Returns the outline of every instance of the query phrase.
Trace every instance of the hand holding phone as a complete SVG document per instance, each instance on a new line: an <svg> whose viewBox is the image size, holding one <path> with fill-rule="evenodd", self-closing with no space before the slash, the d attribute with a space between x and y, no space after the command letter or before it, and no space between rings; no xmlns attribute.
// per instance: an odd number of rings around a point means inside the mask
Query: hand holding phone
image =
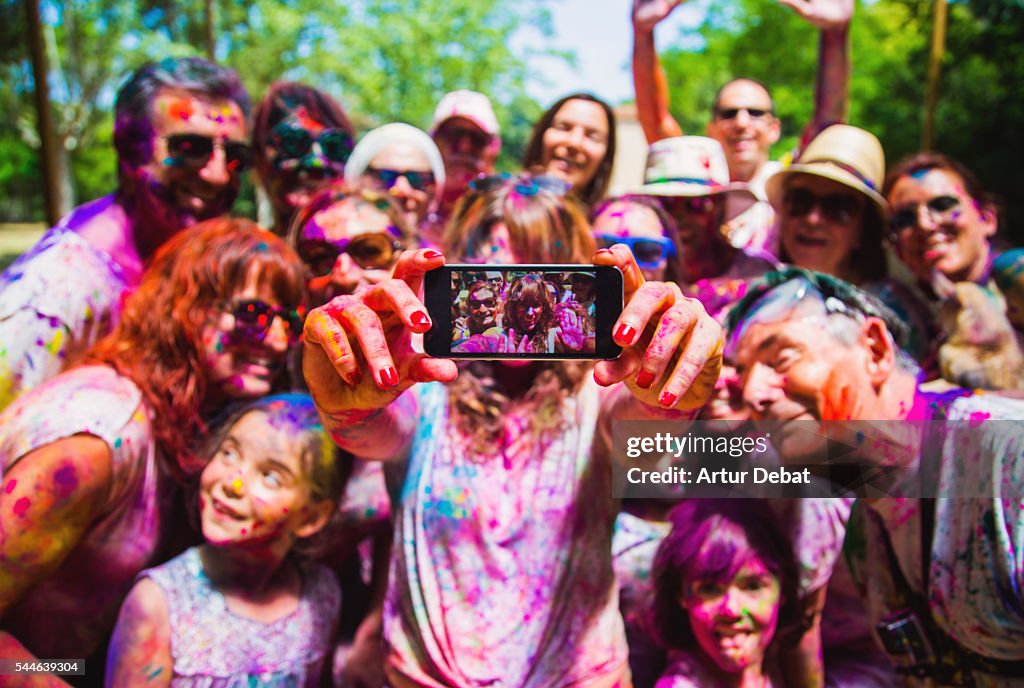
<svg viewBox="0 0 1024 688"><path fill-rule="evenodd" d="M622 272L625 306L614 326L613 339L624 349L619 359L597 362L594 373L596 381L604 387L623 381L635 396L646 404L685 411L694 411L702 407L712 395L722 366L723 336L721 328L698 301L685 297L675 282L646 282L627 245L617 244L594 254L594 264L616 266Z"/></svg>
<svg viewBox="0 0 1024 688"><path fill-rule="evenodd" d="M419 350L418 341L430 326L430 320L417 294L422 284L424 272L443 266L443 256L436 250L405 251L395 265L394 277L351 295L339 296L311 312L305 321L304 334L303 372L311 393L320 409L328 412L358 410L372 410L385 407L416 382L434 381L451 382L458 373L453 361L428 358Z"/></svg>

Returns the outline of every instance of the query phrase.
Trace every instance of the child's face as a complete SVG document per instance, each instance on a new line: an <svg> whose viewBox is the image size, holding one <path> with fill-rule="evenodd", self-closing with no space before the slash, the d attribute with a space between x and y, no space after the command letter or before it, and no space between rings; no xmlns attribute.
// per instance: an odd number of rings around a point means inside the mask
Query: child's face
<svg viewBox="0 0 1024 688"><path fill-rule="evenodd" d="M779 582L758 557L754 558L740 569L728 584L707 580L694 580L681 593L680 603L687 609L692 630L698 643L710 660L724 672L737 673L762 661L767 647L774 636L777 623L780 598Z"/></svg>
<svg viewBox="0 0 1024 688"><path fill-rule="evenodd" d="M200 484L200 511L203 536L210 544L260 546L280 543L289 547L296 538L311 535L322 526L321 509L311 498L309 480L301 464L301 459L287 428L273 426L264 412L252 411L236 422L201 475Z"/></svg>

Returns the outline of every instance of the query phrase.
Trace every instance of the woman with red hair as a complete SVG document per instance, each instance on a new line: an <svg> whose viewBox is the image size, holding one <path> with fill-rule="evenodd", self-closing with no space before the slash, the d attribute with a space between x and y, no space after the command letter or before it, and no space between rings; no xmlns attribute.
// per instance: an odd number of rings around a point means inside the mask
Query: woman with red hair
<svg viewBox="0 0 1024 688"><path fill-rule="evenodd" d="M87 354L85 361L19 398L0 415L0 629L0 658L87 657L100 650L113 627L119 605L138 572L169 556L167 535L180 535L180 524L167 509L181 498L176 492L181 483L200 468L189 447L206 433L206 422L230 400L268 394L283 366L286 350L300 335L304 288L301 262L284 241L246 220L223 218L205 222L177 235L157 252L135 293L127 301L119 325Z"/></svg>

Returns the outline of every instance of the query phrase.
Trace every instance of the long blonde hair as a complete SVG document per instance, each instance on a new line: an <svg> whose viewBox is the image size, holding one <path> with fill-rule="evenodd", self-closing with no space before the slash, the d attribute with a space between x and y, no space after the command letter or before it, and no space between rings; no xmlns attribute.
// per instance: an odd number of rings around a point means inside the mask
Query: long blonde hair
<svg viewBox="0 0 1024 688"><path fill-rule="evenodd" d="M523 262L582 264L589 263L596 248L586 215L575 200L538 187L524 174L485 192L469 192L458 204L441 243L445 254L456 260L481 258L476 250L489 236L494 226L504 224L508 231L512 250ZM485 361L463 363L458 377L449 387L450 422L466 439L466 448L471 455L492 456L497 454L505 433L504 419L512 407L520 409L529 420L528 430L535 444L542 449L565 429L564 402L578 390L591 366L590 362L544 362L537 365L532 385L521 397L513 398L496 379L492 363Z"/></svg>

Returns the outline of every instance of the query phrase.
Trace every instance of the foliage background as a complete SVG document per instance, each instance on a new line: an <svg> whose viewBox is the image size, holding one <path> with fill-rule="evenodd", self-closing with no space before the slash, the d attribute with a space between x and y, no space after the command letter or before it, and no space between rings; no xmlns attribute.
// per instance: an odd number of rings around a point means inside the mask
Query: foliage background
<svg viewBox="0 0 1024 688"><path fill-rule="evenodd" d="M69 197L75 203L110 192L115 180L111 110L116 89L127 73L149 59L175 54L206 54L207 16L213 15L216 59L237 69L256 100L275 78L298 79L325 89L341 101L361 131L394 119L428 127L434 105L443 93L454 88L475 88L491 95L503 127L504 146L500 167L515 169L533 122L543 109L526 94L527 81L544 76L530 72L531 55L513 50L509 38L525 26L551 37L550 0L255 0L241 4L227 0L42 0L50 65L50 84ZM955 0L950 6L948 35L936 119L935 148L965 160L1004 201L1003 235L1017 244L1024 241L1024 0ZM771 0L693 0L708 9L701 25L658 47L669 78L674 113L687 132L702 132L716 87L732 76L745 74L771 86L785 131L776 153L791 149L811 112L817 41L815 30ZM851 85L850 121L879 135L890 163L920 147L933 0L873 0L859 4L851 33L854 73ZM40 221L43 217L32 79L23 0L0 0L0 215L0 221ZM570 62L574 58L547 39L544 52ZM614 5L615 16L623 16L628 0L594 0ZM237 211L253 212L251 187Z"/></svg>

